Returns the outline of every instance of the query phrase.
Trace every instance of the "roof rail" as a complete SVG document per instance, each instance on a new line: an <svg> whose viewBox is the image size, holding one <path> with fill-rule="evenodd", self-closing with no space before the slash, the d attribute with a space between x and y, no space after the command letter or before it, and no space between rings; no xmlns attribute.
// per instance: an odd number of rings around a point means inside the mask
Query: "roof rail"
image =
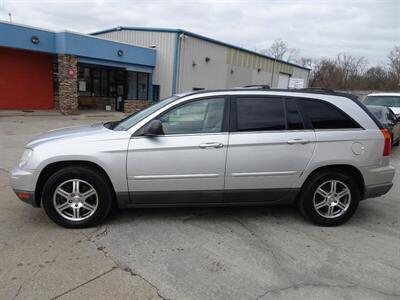
<svg viewBox="0 0 400 300"><path fill-rule="evenodd" d="M321 92L326 93L324 92L331 93L337 93L334 90L326 88L318 87L306 87L308 88L304 88L298 89L305 92L307 91L314 92Z"/></svg>
<svg viewBox="0 0 400 300"><path fill-rule="evenodd" d="M358 102L358 98L356 95L348 93L340 92L331 89L321 88L313 88L291 89L287 89L271 88L267 85L248 85L246 86L238 87L223 89L207 90L195 91L187 93L189 94L200 94L212 92L236 91L260 90L275 92L285 92L298 93L321 94L345 97Z"/></svg>
<svg viewBox="0 0 400 300"><path fill-rule="evenodd" d="M266 84L261 84L256 85L248 85L239 87L237 88L250 89L270 89L270 86Z"/></svg>

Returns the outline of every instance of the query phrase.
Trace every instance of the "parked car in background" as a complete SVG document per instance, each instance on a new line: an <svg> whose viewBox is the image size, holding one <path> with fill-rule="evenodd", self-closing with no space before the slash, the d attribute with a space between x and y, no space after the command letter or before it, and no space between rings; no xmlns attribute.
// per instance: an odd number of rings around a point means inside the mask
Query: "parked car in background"
<svg viewBox="0 0 400 300"><path fill-rule="evenodd" d="M113 205L123 207L146 207L297 204L302 214L317 224L327 226L339 225L348 220L357 209L360 200L379 196L389 192L396 169L390 163L390 133L363 104L350 95L332 92L303 90L276 90L244 88L196 92L172 96L120 121L54 130L39 136L27 144L19 162L10 173L12 187L19 198L37 207L42 206L51 219L62 226L75 228L93 226L103 221L109 214Z"/></svg>
<svg viewBox="0 0 400 300"><path fill-rule="evenodd" d="M391 135L392 145L396 146L399 144L400 138L400 120L394 113L391 108L383 106L367 105L367 107L375 116L382 124L384 127L388 129Z"/></svg>
<svg viewBox="0 0 400 300"><path fill-rule="evenodd" d="M370 94L364 99L363 103L366 105L374 105L381 106L390 107L397 117L398 118L400 118L400 93L373 93L375 94Z"/></svg>

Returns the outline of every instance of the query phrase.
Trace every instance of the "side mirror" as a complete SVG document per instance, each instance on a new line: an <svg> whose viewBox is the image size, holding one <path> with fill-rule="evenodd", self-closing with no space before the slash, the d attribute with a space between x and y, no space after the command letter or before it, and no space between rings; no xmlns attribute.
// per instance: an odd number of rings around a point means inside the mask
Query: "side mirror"
<svg viewBox="0 0 400 300"><path fill-rule="evenodd" d="M156 119L154 120L153 120L144 127L143 134L145 136L153 137L161 135L164 135L164 133L161 121Z"/></svg>

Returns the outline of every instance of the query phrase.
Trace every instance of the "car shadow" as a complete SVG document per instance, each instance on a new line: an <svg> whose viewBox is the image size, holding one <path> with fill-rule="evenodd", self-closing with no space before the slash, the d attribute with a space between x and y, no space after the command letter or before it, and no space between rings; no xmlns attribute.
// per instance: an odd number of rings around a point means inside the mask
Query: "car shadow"
<svg viewBox="0 0 400 300"><path fill-rule="evenodd" d="M238 219L242 219L260 217L269 219L275 222L289 220L301 223L306 222L294 205L280 205L278 206L246 206L224 207L174 207L152 208L144 208L114 209L107 222L110 224L125 224L133 222L133 220L140 220L145 221L147 220L164 222L169 221L175 221L179 220L184 222L196 219L205 221L208 220L215 222L222 221L233 218Z"/></svg>

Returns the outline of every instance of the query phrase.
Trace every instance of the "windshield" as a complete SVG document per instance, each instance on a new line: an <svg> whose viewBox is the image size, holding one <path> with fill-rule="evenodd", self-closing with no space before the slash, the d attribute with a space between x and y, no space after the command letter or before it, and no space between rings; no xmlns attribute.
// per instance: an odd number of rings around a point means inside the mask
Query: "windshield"
<svg viewBox="0 0 400 300"><path fill-rule="evenodd" d="M157 102L150 106L142 110L136 112L123 119L117 123L113 129L114 130L118 131L122 131L126 130L130 128L138 122L155 112L159 109L171 103L180 97L178 96L171 96L173 97L166 98Z"/></svg>
<svg viewBox="0 0 400 300"><path fill-rule="evenodd" d="M400 96L367 96L365 100L362 102L366 105L377 105L389 107L400 107Z"/></svg>

